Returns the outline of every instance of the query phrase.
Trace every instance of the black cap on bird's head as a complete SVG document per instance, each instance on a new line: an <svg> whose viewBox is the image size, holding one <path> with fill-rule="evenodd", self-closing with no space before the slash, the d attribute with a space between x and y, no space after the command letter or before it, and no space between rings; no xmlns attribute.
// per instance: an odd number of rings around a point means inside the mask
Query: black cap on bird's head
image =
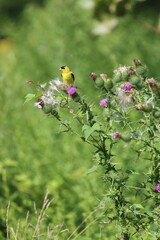
<svg viewBox="0 0 160 240"><path fill-rule="evenodd" d="M65 66L61 66L63 67L60 67L59 71L63 71L67 72L70 71L69 67Z"/></svg>
<svg viewBox="0 0 160 240"><path fill-rule="evenodd" d="M61 70L65 69L66 66L61 66L63 67L60 67L59 71L63 71Z"/></svg>

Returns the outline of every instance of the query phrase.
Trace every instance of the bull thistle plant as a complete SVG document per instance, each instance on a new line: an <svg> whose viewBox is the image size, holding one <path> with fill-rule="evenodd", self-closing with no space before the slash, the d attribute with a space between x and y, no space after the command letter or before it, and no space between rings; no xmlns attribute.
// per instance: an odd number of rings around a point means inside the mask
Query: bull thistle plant
<svg viewBox="0 0 160 240"><path fill-rule="evenodd" d="M35 100L35 106L46 114L54 117L66 131L75 134L84 142L93 146L95 150L93 158L97 163L89 172L97 171L99 164L103 169L103 177L106 188L104 202L103 217L107 224L114 223L117 227L117 233L115 233L115 239L160 239L159 227L160 223L160 150L159 136L160 138L160 84L154 77L148 78L148 68L139 60L135 59L132 66L121 66L114 70L111 78L104 74L91 73L88 78L98 90L99 94L103 97L98 104L88 103L85 98L81 96L80 89L76 86L71 85L58 80L53 80L45 84L38 84L31 81L27 82L35 86L36 94L27 94L26 101ZM142 166L141 170L133 169L125 169L122 163L124 159L120 157L117 164L117 149L121 149L122 153L126 148L135 153L132 157L136 162ZM80 127L65 119L71 114L73 118L72 121L77 121ZM138 183L133 181L131 186L130 181L135 175L140 176ZM143 167L147 163L149 162L149 167Z"/></svg>

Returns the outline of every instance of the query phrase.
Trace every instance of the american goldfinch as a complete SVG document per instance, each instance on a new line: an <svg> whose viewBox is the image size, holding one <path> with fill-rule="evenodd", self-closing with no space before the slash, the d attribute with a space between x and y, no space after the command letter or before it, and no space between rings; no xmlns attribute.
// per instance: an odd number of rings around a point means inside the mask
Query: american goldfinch
<svg viewBox="0 0 160 240"><path fill-rule="evenodd" d="M63 74L61 74L63 82L67 83L68 84L73 85L75 78L73 72L68 68L70 67L64 66L63 66L58 70L63 72L61 73Z"/></svg>

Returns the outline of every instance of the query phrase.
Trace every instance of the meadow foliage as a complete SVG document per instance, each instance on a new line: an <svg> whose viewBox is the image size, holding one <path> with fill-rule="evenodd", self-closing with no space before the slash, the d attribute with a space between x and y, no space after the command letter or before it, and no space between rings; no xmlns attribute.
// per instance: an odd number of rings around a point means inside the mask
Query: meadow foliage
<svg viewBox="0 0 160 240"><path fill-rule="evenodd" d="M105 1L108 10L104 11L104 1L96 1L53 0L43 1L44 5L32 4L28 0L20 13L14 20L13 15L8 17L7 12L0 17L1 34L0 45L0 58L1 112L0 125L1 129L0 140L1 147L0 158L0 239L20 239L24 240L37 239L83 239L88 240L111 239L158 239L159 191L159 108L159 25L158 0L154 6L149 0L141 2L135 1L130 9L126 8L128 1L122 1L122 9L125 14L118 14L120 3L110 4L114 1ZM53 80L61 80L58 70L61 65L68 65L73 71L76 78L75 84L64 92ZM2 10L8 9L9 1L1 1ZM132 64L134 58L141 59L141 64L137 66L138 61ZM12 5L20 3L20 1L12 1Z"/></svg>

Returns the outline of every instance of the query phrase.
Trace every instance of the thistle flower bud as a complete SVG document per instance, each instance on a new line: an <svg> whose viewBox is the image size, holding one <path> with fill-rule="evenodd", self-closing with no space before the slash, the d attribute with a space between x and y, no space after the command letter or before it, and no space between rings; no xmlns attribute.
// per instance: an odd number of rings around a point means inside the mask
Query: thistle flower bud
<svg viewBox="0 0 160 240"><path fill-rule="evenodd" d="M102 74L104 73L100 74L100 77L105 81L107 78L107 74Z"/></svg>
<svg viewBox="0 0 160 240"><path fill-rule="evenodd" d="M141 111L143 108L143 104L138 104L136 107L137 110Z"/></svg>
<svg viewBox="0 0 160 240"><path fill-rule="evenodd" d="M155 111L154 114L155 119L156 118L160 118L160 111Z"/></svg>
<svg viewBox="0 0 160 240"><path fill-rule="evenodd" d="M141 111L141 110L148 113L153 111L153 107L151 103L149 102L145 104L140 104L136 106L136 109Z"/></svg>
<svg viewBox="0 0 160 240"><path fill-rule="evenodd" d="M127 73L131 75L136 73L136 71L133 67L129 67L128 71L129 72Z"/></svg>
<svg viewBox="0 0 160 240"><path fill-rule="evenodd" d="M121 139L125 142L130 142L132 137L131 138L131 134L129 133L124 133L122 134L121 135Z"/></svg>
<svg viewBox="0 0 160 240"><path fill-rule="evenodd" d="M129 76L130 74L129 81L130 83L134 85L137 85L140 81L141 83L141 81L140 77L136 75L136 70L132 67L131 66L128 70Z"/></svg>
<svg viewBox="0 0 160 240"><path fill-rule="evenodd" d="M132 74L129 79L129 82L134 85L138 85L141 81L140 77L135 74Z"/></svg>
<svg viewBox="0 0 160 240"><path fill-rule="evenodd" d="M160 89L160 82L157 82L154 78L150 78L146 80L146 81L150 86L153 91L159 91Z"/></svg>
<svg viewBox="0 0 160 240"><path fill-rule="evenodd" d="M97 77L97 74L92 72L93 73L90 73L89 77L93 80L95 81Z"/></svg>
<svg viewBox="0 0 160 240"><path fill-rule="evenodd" d="M136 72L137 74L142 76L145 77L147 72L147 67L143 65L138 65L136 68Z"/></svg>
<svg viewBox="0 0 160 240"><path fill-rule="evenodd" d="M126 70L122 72L122 80L124 81L128 80L129 74L128 73L128 69L126 69Z"/></svg>
<svg viewBox="0 0 160 240"><path fill-rule="evenodd" d="M103 88L104 84L104 80L102 78L98 77L95 79L95 87L98 88Z"/></svg>
<svg viewBox="0 0 160 240"><path fill-rule="evenodd" d="M122 73L120 72L116 72L115 74L114 72L113 78L112 78L114 82L116 82L117 83L122 81Z"/></svg>
<svg viewBox="0 0 160 240"><path fill-rule="evenodd" d="M123 66L121 67L120 67L114 70L113 80L116 82L125 81L127 80L129 76L128 71L129 67Z"/></svg>
<svg viewBox="0 0 160 240"><path fill-rule="evenodd" d="M43 108L42 108L44 113L47 114L51 113L52 109L52 105L50 104L44 104Z"/></svg>
<svg viewBox="0 0 160 240"><path fill-rule="evenodd" d="M145 76L147 72L147 67L141 64L141 61L137 59L134 59L133 61L136 67L136 73L140 75Z"/></svg>
<svg viewBox="0 0 160 240"><path fill-rule="evenodd" d="M143 111L148 113L151 112L152 112L153 108L152 104L151 103L148 103L144 104L142 109Z"/></svg>
<svg viewBox="0 0 160 240"><path fill-rule="evenodd" d="M141 61L138 59L134 59L133 61L135 65L136 66L137 66L141 65Z"/></svg>
<svg viewBox="0 0 160 240"><path fill-rule="evenodd" d="M156 85L157 82L156 81L153 77L146 80L146 81L149 85L153 86Z"/></svg>
<svg viewBox="0 0 160 240"><path fill-rule="evenodd" d="M111 79L109 78L105 80L104 84L104 88L107 90L109 90L113 88L113 83Z"/></svg>

